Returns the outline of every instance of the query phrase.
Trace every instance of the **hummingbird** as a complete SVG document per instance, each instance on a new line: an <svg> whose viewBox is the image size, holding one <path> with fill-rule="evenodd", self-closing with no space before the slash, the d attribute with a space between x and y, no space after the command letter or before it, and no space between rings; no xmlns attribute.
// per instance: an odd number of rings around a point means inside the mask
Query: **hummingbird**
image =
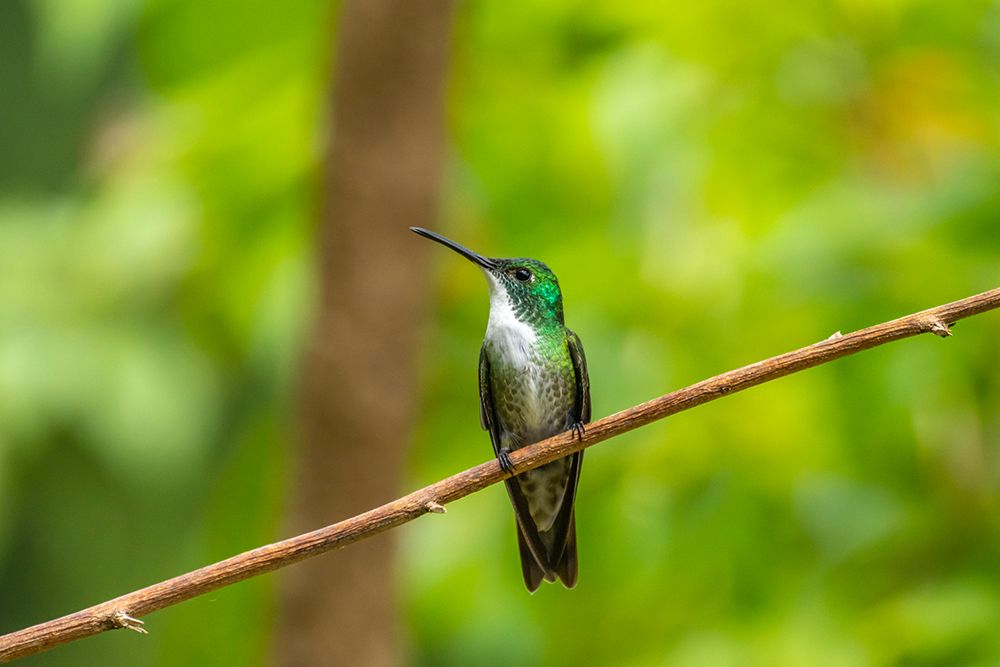
<svg viewBox="0 0 1000 667"><path fill-rule="evenodd" d="M584 452L578 452L531 470L516 473L509 452L570 429L580 439L591 416L590 384L583 347L578 336L565 326L561 291L556 276L546 264L531 258L488 258L426 228L410 227L413 232L444 245L476 264L486 277L490 300L489 320L479 357L480 422L489 433L495 455L504 471L511 475L504 482L514 510L523 579L529 593L537 590L543 579L552 583L559 579L567 589L576 586L578 572L574 504Z"/></svg>

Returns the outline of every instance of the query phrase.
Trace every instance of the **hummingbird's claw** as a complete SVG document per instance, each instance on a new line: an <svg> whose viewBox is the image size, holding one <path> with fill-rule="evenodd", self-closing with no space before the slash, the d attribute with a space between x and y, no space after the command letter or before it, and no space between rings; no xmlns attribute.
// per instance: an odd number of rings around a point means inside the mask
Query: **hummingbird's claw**
<svg viewBox="0 0 1000 667"><path fill-rule="evenodd" d="M501 468L504 472L513 476L515 473L515 468L509 456L509 451L505 449L500 449L498 453L497 458Z"/></svg>
<svg viewBox="0 0 1000 667"><path fill-rule="evenodd" d="M583 442L583 437L585 433L585 426L583 422L577 422L574 423L571 427L573 434L575 435L579 442Z"/></svg>

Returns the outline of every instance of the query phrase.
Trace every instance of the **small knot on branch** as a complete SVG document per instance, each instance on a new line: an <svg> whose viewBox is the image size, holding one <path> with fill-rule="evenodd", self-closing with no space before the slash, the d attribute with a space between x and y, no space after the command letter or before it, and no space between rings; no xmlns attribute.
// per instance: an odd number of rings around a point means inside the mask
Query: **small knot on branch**
<svg viewBox="0 0 1000 667"><path fill-rule="evenodd" d="M110 617L114 627L119 628L128 629L141 634L148 634L148 631L143 627L145 622L131 616L124 610L118 610Z"/></svg>
<svg viewBox="0 0 1000 667"><path fill-rule="evenodd" d="M429 501L425 504L425 508L428 512L442 514L447 512L446 508L442 505L434 501Z"/></svg>
<svg viewBox="0 0 1000 667"><path fill-rule="evenodd" d="M929 329L930 332L940 337L948 337L952 335L949 325L939 320L931 322Z"/></svg>
<svg viewBox="0 0 1000 667"><path fill-rule="evenodd" d="M829 336L826 340L834 340L843 337L843 336L842 332L838 330Z"/></svg>

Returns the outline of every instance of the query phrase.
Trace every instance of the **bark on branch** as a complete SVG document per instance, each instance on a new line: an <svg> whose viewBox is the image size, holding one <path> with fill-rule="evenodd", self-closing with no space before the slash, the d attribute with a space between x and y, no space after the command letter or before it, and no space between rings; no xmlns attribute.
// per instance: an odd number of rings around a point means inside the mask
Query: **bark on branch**
<svg viewBox="0 0 1000 667"><path fill-rule="evenodd" d="M43 651L63 643L116 628L143 631L138 617L254 576L262 574L381 533L430 512L440 513L445 504L480 490L507 477L494 459L369 511L324 528L261 547L54 620L0 636L0 663ZM844 335L836 334L821 342L724 373L627 409L587 425L585 436L579 441L569 431L511 453L510 458L517 471L525 471L652 422L730 394L870 348L923 333L932 333L940 337L950 336L950 326L961 319L1000 307L1000 287L983 293Z"/></svg>

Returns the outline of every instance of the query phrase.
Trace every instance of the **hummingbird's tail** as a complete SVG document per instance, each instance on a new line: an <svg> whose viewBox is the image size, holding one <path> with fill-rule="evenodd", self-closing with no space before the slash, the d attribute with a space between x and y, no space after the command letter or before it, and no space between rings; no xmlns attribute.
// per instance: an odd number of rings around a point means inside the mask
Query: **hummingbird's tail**
<svg viewBox="0 0 1000 667"><path fill-rule="evenodd" d="M523 579L527 588L530 593L534 593L540 585L541 581L545 578L546 573L538 563L531 551L527 543L520 525L516 524Z"/></svg>
<svg viewBox="0 0 1000 667"><path fill-rule="evenodd" d="M571 517L565 545L561 558L556 568L556 573L566 588L572 589L577 583L578 570L577 551L575 527L575 514Z"/></svg>
<svg viewBox="0 0 1000 667"><path fill-rule="evenodd" d="M552 545L551 534L547 532L539 533L546 546L546 563L539 563L530 549L521 527L517 524L518 542L524 582L529 592L535 592L543 579L550 582L561 580L566 588L573 588L576 584L578 575L575 524L575 516L571 515L564 545Z"/></svg>

